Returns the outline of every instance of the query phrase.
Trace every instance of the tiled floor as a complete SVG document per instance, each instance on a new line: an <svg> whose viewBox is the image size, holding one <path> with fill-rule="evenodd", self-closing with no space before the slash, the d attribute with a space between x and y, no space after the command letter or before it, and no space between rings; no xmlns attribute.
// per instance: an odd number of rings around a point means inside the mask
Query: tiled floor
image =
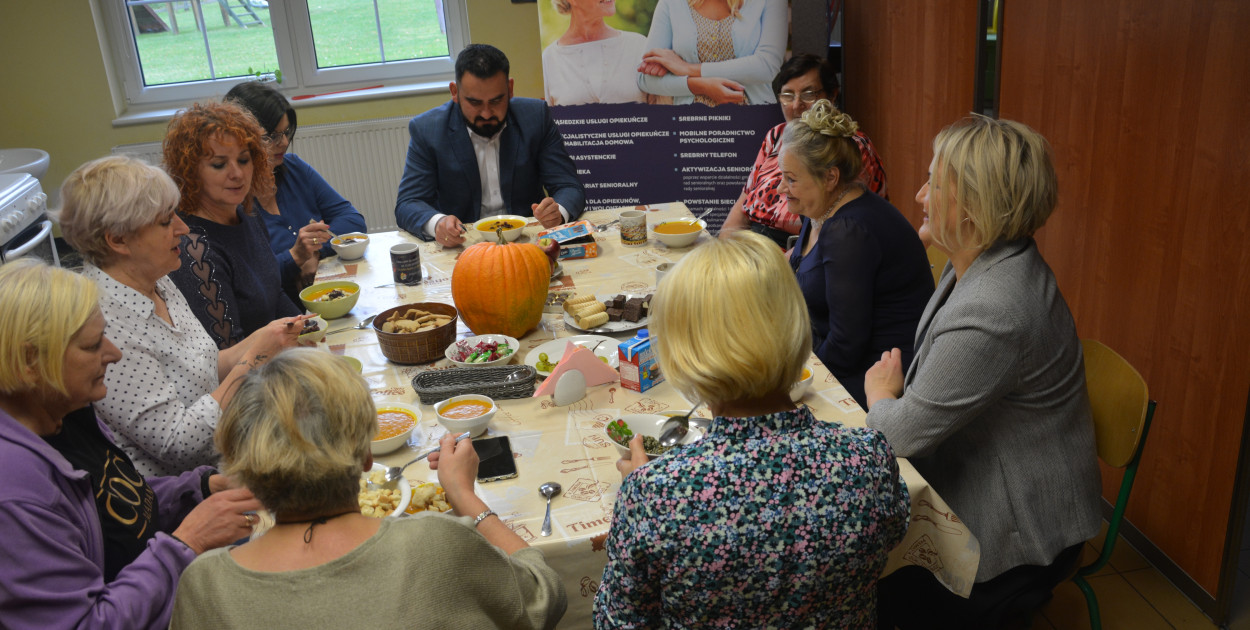
<svg viewBox="0 0 1250 630"><path fill-rule="evenodd" d="M1107 630L1213 630L1217 628L1202 612L1128 544L1122 538L1116 545L1110 562L1102 571L1088 579L1098 598L1103 628ZM1070 581L1056 589L1052 600L1033 621L1033 630L1081 630L1090 628L1087 606L1080 590ZM1097 556L1097 549L1088 544L1082 562L1089 563Z"/></svg>

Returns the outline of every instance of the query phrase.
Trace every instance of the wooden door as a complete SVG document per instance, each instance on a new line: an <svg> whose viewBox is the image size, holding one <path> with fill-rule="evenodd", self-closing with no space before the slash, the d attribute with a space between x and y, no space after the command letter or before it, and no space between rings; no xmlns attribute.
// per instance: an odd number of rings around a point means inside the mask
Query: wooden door
<svg viewBox="0 0 1250 630"><path fill-rule="evenodd" d="M1042 252L1055 271L1083 336L1100 340L1130 360L1144 376L1159 403L1127 518L1210 595L1217 593L1250 382L1250 132L1250 50L1243 41L1250 30L1250 3L1222 0L1103 0L1010 0L1004 5L1000 116L1029 124L1046 136L1054 147L1060 187L1059 207L1039 237ZM1104 469L1104 493L1113 500L1120 475Z"/></svg>

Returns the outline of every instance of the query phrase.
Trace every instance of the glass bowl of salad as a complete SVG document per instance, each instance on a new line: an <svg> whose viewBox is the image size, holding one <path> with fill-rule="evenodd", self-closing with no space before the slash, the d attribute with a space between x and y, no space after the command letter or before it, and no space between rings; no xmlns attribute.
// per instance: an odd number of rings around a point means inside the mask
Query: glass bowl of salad
<svg viewBox="0 0 1250 630"><path fill-rule="evenodd" d="M445 357L455 365L461 367L474 367L494 365L504 365L511 361L519 347L518 340L509 336L498 334L488 334L472 336L459 340L446 348Z"/></svg>

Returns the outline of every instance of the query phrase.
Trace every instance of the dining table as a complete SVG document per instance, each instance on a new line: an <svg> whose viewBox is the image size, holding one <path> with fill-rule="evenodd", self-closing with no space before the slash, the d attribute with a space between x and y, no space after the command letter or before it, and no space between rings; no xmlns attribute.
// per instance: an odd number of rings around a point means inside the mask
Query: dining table
<svg viewBox="0 0 1250 630"><path fill-rule="evenodd" d="M496 401L498 410L483 436L509 435L519 474L515 478L477 484L477 493L516 534L542 552L564 581L570 604L558 628L591 628L593 603L607 559L604 546L621 477L615 466L620 454L604 433L605 424L625 414L658 414L691 408L691 404L666 381L643 392L626 389L619 380L587 388L585 397L561 407L550 395ZM316 281L351 280L360 286L358 301L345 317L328 321L328 334L317 346L331 353L357 358L376 405L397 402L418 406L422 416L406 445L375 460L389 466L405 463L418 451L433 446L445 432L431 405L423 404L414 391L412 379L423 372L456 367L444 356L423 365L400 365L387 360L371 327L356 329L353 324L391 307L420 302L452 304L452 276L458 255L484 237L470 227L465 245L447 248L402 231L373 233L363 258L346 262L334 256L320 261ZM643 295L655 292L658 265L678 262L687 253L715 236L703 231L691 246L672 249L658 240L652 229L658 222L693 216L682 202L589 211L579 217L596 226L592 233L599 249L596 258L562 259L548 291L579 295ZM954 593L966 597L974 582L980 555L977 538L907 460L897 460L910 497L910 524L904 540L890 553L885 574L909 564L927 568ZM814 380L800 400L821 420L857 427L865 426L866 413L813 354L806 361ZM565 320L564 312L545 312L539 325L521 337L510 364L524 364L538 346L584 333ZM423 277L415 286L394 282L390 257L392 245L418 243ZM623 245L617 220L622 210L645 210L649 238L640 246ZM539 535L547 504L538 487L546 482L557 482L564 488L551 502L552 534L546 537ZM437 482L437 473L422 461L404 471L411 482ZM532 218L516 242L534 243L543 227ZM456 339L475 334L458 318ZM623 342L637 333L633 329L606 335ZM694 417L710 418L705 406Z"/></svg>

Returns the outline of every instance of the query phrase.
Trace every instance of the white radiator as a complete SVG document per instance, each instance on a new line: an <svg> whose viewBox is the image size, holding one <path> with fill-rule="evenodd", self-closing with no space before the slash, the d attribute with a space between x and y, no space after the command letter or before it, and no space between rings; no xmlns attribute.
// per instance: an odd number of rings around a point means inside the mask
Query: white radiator
<svg viewBox="0 0 1250 630"><path fill-rule="evenodd" d="M401 178L409 140L407 128L409 117L389 118L317 125L299 126L292 151L319 172L335 190L352 203L364 216L370 233L397 229L394 210L399 182ZM115 146L111 153L135 156L154 164L162 163L161 142Z"/></svg>

